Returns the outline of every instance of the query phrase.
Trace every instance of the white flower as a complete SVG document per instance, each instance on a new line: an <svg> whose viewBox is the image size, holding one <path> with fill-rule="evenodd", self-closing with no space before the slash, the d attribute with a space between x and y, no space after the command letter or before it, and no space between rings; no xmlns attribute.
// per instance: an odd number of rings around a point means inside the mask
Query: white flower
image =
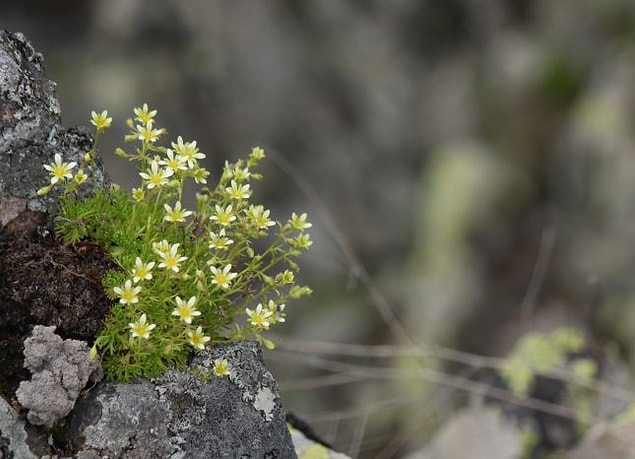
<svg viewBox="0 0 635 459"><path fill-rule="evenodd" d="M164 133L163 129L153 129L153 120L151 120L142 125L136 125L137 136L138 140L145 142L153 143Z"/></svg>
<svg viewBox="0 0 635 459"><path fill-rule="evenodd" d="M233 172L232 176L235 178L238 183L240 183L248 179L251 175L251 173L248 168L242 168L237 165L234 169Z"/></svg>
<svg viewBox="0 0 635 459"><path fill-rule="evenodd" d="M147 183L147 188L150 189L162 186L168 183L167 179L173 175L174 171L168 168L160 168L157 161L152 161L150 168L145 171L147 172L140 172L139 174Z"/></svg>
<svg viewBox="0 0 635 459"><path fill-rule="evenodd" d="M207 177L208 177L210 173L206 169L199 167L195 167L192 172L191 171L192 176L197 184L207 184Z"/></svg>
<svg viewBox="0 0 635 459"><path fill-rule="evenodd" d="M260 147L253 147L250 155L250 159L253 161L259 161L265 157L264 149Z"/></svg>
<svg viewBox="0 0 635 459"><path fill-rule="evenodd" d="M142 107L134 108L134 112L137 120L144 124L146 124L153 121L153 118L157 115L157 110L149 110L147 103L144 103Z"/></svg>
<svg viewBox="0 0 635 459"><path fill-rule="evenodd" d="M191 330L187 332L188 337L190 338L189 343L194 347L198 349L204 349L206 343L212 339L210 337L204 336L201 325L194 331Z"/></svg>
<svg viewBox="0 0 635 459"><path fill-rule="evenodd" d="M103 131L111 126L112 118L107 116L109 115L106 109L99 114L94 111L91 112L91 123L96 127L98 131Z"/></svg>
<svg viewBox="0 0 635 459"><path fill-rule="evenodd" d="M141 290L141 286L132 286L132 280L127 280L123 287L114 287L113 290L120 298L120 303L125 304L131 304L139 302L138 295Z"/></svg>
<svg viewBox="0 0 635 459"><path fill-rule="evenodd" d="M269 300L268 305L268 309L272 312L271 316L273 323L282 323L286 321L285 317L286 313L284 312L285 308L285 304L277 305L273 300Z"/></svg>
<svg viewBox="0 0 635 459"><path fill-rule="evenodd" d="M157 242L153 242L152 245L154 251L160 256L170 251L170 246L169 242L165 239L161 240L163 241ZM177 244L177 248L178 246L180 244Z"/></svg>
<svg viewBox="0 0 635 459"><path fill-rule="evenodd" d="M215 359L214 364L213 371L215 375L220 377L229 375L231 371L231 368L227 360L223 358L218 358L220 359Z"/></svg>
<svg viewBox="0 0 635 459"><path fill-rule="evenodd" d="M155 264L155 262L143 263L140 257L136 257L135 266L132 272L133 277L133 281L136 283L142 280L149 280L153 278L151 271Z"/></svg>
<svg viewBox="0 0 635 459"><path fill-rule="evenodd" d="M159 164L163 165L167 168L171 170L175 173L180 170L186 170L187 168L186 164L186 160L183 156L179 155L174 156L173 150L167 149L166 155L168 159L163 159L159 161Z"/></svg>
<svg viewBox="0 0 635 459"><path fill-rule="evenodd" d="M307 217L307 213L304 213L299 216L295 213L293 213L291 218L289 222L293 228L300 231L305 229L308 228L312 227L312 224L306 221Z"/></svg>
<svg viewBox="0 0 635 459"><path fill-rule="evenodd" d="M164 207L167 213L164 218L164 220L174 222L181 222L185 221L185 217L192 215L194 212L187 210L181 208L181 202L178 200L173 208L166 203Z"/></svg>
<svg viewBox="0 0 635 459"><path fill-rule="evenodd" d="M251 196L250 185L248 184L242 185L242 186L237 183L236 180L231 180L231 186L225 188L226 193L233 199L238 200L246 199Z"/></svg>
<svg viewBox="0 0 635 459"><path fill-rule="evenodd" d="M175 272L180 272L180 263L188 258L184 256L180 256L178 252L179 243L176 243L171 246L167 252L160 252L159 255L162 259L158 267L162 268L169 269Z"/></svg>
<svg viewBox="0 0 635 459"><path fill-rule="evenodd" d="M209 248L219 250L225 249L235 241L227 237L226 238L225 230L223 227L218 234L210 230L209 236L210 240L209 244Z"/></svg>
<svg viewBox="0 0 635 459"><path fill-rule="evenodd" d="M210 266L210 269L214 277L213 277L211 283L219 286L220 288L224 289L228 289L233 279L237 277L237 273L231 272L232 264L227 264L222 270L214 266Z"/></svg>
<svg viewBox="0 0 635 459"><path fill-rule="evenodd" d="M270 324L269 319L273 313L268 309L263 309L263 305L259 303L254 311L246 307L245 311L249 318L249 322L254 326L265 330L269 328Z"/></svg>
<svg viewBox="0 0 635 459"><path fill-rule="evenodd" d="M149 338L150 332L152 330L156 327L156 324L146 324L146 315L147 314L143 313L137 322L131 323L128 324L133 338L136 337L147 339Z"/></svg>
<svg viewBox="0 0 635 459"><path fill-rule="evenodd" d="M215 221L219 224L223 226L228 226L232 222L236 220L236 216L233 212L233 206L229 205L224 208L217 204L216 203L215 208L216 213L214 215L210 216L210 220Z"/></svg>
<svg viewBox="0 0 635 459"><path fill-rule="evenodd" d="M301 234L296 237L295 242L295 247L301 249L308 249L313 243L310 239L310 235L308 234Z"/></svg>
<svg viewBox="0 0 635 459"><path fill-rule="evenodd" d="M201 312L197 310L195 306L197 300L196 296L193 296L186 302L177 295L175 299L176 304L176 308L172 311L171 315L177 316L184 322L187 324L191 324L192 320L195 316L200 316Z"/></svg>
<svg viewBox="0 0 635 459"><path fill-rule="evenodd" d="M75 162L71 162L67 163L62 161L62 157L58 152L54 156L54 162L48 165L44 165L44 168L49 171L51 176L50 183L55 185L58 181L72 178L71 170L78 164Z"/></svg>
<svg viewBox="0 0 635 459"><path fill-rule="evenodd" d="M198 159L202 159L206 156L198 150L197 143L196 141L188 142L184 143L182 138L183 137L179 136L176 143L171 144L175 152L186 160L189 167L193 169L196 164Z"/></svg>
<svg viewBox="0 0 635 459"><path fill-rule="evenodd" d="M275 225L275 222L269 219L270 210L266 209L261 205L256 205L258 206L251 205L246 211L247 216L255 226L259 229L266 229L271 226Z"/></svg>

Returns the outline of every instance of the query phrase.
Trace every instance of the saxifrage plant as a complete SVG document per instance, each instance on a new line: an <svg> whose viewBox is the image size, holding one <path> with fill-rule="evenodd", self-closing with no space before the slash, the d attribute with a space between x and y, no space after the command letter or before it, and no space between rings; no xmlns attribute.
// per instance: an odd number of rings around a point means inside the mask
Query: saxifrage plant
<svg viewBox="0 0 635 459"><path fill-rule="evenodd" d="M209 172L198 162L205 157L195 141L187 142L180 137L169 148L158 145L166 130L155 127L156 112L145 105L134 109L135 118L127 121L130 131L124 140L138 144L130 152L118 147L115 154L137 164L141 185L129 192L114 184L106 189L96 187L93 196L80 199L77 189L94 175L99 137L112 123L107 111L92 114L92 123L96 128L95 143L80 164L66 161L57 153L53 163L43 166L50 172L50 183L39 190L38 194L46 194L54 187L62 187L61 209L56 221L56 232L68 243L88 240L104 247L119 268L108 273L102 282L113 304L103 330L97 337L91 351L92 357L102 356L105 374L115 380L126 381L138 376L151 377L158 375L168 367L183 365L191 351L202 349L209 344L255 339L270 349L274 344L262 336L270 327L285 320L287 301L311 294L309 287L296 285L295 276L299 268L295 258L312 245L305 213L294 214L285 222L275 221L266 207L251 202L252 192L251 182L263 178L253 170L265 156L263 149L254 147L247 159L225 164L217 186L212 189L207 186ZM182 206L187 181L200 187L194 209ZM215 373L221 377L229 372L226 362L217 362Z"/></svg>

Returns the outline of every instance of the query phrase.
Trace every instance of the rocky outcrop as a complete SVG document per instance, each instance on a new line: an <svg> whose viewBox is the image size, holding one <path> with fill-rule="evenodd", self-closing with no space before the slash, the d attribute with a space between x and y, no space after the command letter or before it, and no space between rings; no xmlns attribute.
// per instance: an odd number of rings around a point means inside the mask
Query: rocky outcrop
<svg viewBox="0 0 635 459"><path fill-rule="evenodd" d="M296 458L280 399L276 381L265 367L260 347L255 342L245 342L240 344L215 347L197 354L190 364L190 372L169 371L162 377L151 381L143 380L132 384L102 383L81 400L70 418L67 441L76 450L108 451L110 456L130 459L151 457L182 458L222 458L233 457L274 458ZM211 377L214 361L219 358L225 358L232 369L230 375L223 377Z"/></svg>
<svg viewBox="0 0 635 459"><path fill-rule="evenodd" d="M13 212L20 208L17 203L21 201L21 208L53 215L57 205L57 194L53 193L43 197L36 196L37 189L46 184L48 172L41 166L52 162L55 153L63 152L66 160L79 162L92 145L93 139L88 129L81 127L66 129L61 125L61 110L55 94L55 83L45 77L43 56L35 50L22 34L0 31L0 214L5 213L5 218L0 217L0 221L5 225L8 202L12 203ZM103 171L99 169L97 179L100 184L103 180Z"/></svg>
<svg viewBox="0 0 635 459"><path fill-rule="evenodd" d="M64 263L55 262L59 243L51 237L50 227L57 203L55 193L38 198L36 191L47 183L47 174L42 165L52 162L55 153L63 152L65 160L79 162L92 145L92 138L85 128L64 129L60 123L60 108L55 96L55 84L44 76L43 59L22 35L2 31L0 36L0 273L0 388L5 398L0 397L0 458L58 457L179 458L292 458L296 456L275 380L264 364L261 348L252 342L216 347L197 354L186 371L169 371L158 380L140 380L130 384L88 381L97 368L86 360L86 345L75 338L87 341L94 338L105 312L97 307L99 271L106 268L102 257L89 244L70 250L76 255L64 254ZM18 253L36 256L39 249L49 261L39 268L40 276L22 282L9 276L24 276L29 272ZM218 358L227 359L232 372L226 377L213 377L213 363ZM66 291L51 289L50 310L41 303L47 284L65 284ZM32 381L22 366L24 343L35 327L35 335L26 347L26 365L33 372ZM67 268L78 259L101 266L95 271L86 266L73 270ZM47 272L61 267L73 278L47 277ZM104 171L97 171L97 184L103 184ZM41 424L53 427L46 431L39 428ZM56 326L58 335L50 328L37 325ZM73 292L82 279L87 283ZM85 311L75 309L79 303Z"/></svg>

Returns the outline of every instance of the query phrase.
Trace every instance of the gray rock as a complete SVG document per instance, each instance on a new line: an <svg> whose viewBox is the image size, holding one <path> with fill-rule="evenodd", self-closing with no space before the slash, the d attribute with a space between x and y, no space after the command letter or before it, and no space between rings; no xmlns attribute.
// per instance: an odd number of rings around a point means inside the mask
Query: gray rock
<svg viewBox="0 0 635 459"><path fill-rule="evenodd" d="M74 431L71 441L77 449L105 451L111 456L129 459L153 457L178 458L295 458L296 454L286 423L286 417L281 405L276 381L264 365L261 348L255 342L244 342L239 344L219 346L198 353L190 364L191 372L168 371L163 377L152 381L143 380L132 384L103 383L76 407L69 422ZM232 369L229 377L212 376L214 359L225 358Z"/></svg>
<svg viewBox="0 0 635 459"><path fill-rule="evenodd" d="M0 31L0 204L8 198L21 198L28 199L27 206L31 211L44 212L52 216L57 208L57 193L53 192L43 197L38 197L36 193L39 188L48 184L48 174L42 165L52 163L55 153L61 153L66 161L75 161L79 164L85 153L91 149L93 140L89 130L83 127L66 129L61 126L61 111L55 93L55 83L47 79L44 73L43 56L35 50L22 34ZM94 174L98 184L103 184L105 179L103 170L100 166ZM90 193L90 186L85 186L84 193Z"/></svg>
<svg viewBox="0 0 635 459"><path fill-rule="evenodd" d="M333 450L306 437L302 431L292 428L291 431L292 440L299 459L311 458L336 459L350 459L350 457L342 453Z"/></svg>
<svg viewBox="0 0 635 459"><path fill-rule="evenodd" d="M594 459L598 458L607 459L635 459L635 423L630 423L623 425L596 425L587 432L581 443L564 457L567 459Z"/></svg>
<svg viewBox="0 0 635 459"><path fill-rule="evenodd" d="M496 410L479 405L475 405L467 408L458 414L444 425L424 450L408 456L408 459L453 459L457 458L486 459L513 459L521 457L521 432L515 425L507 420Z"/></svg>
<svg viewBox="0 0 635 459"><path fill-rule="evenodd" d="M81 391L90 379L96 381L102 378L103 374L98 363L90 360L88 347L85 342L74 340L64 340L59 336L55 334L55 327L46 327L38 325L34 327L31 337L25 340L25 367L31 371L33 375L31 380L21 382L16 393L17 398L21 405L29 410L27 418L32 425L45 425L50 427L70 413Z"/></svg>
<svg viewBox="0 0 635 459"><path fill-rule="evenodd" d="M27 436L24 423L18 416L14 409L0 396L0 458L5 459L36 459L36 457L30 450L26 442Z"/></svg>
<svg viewBox="0 0 635 459"><path fill-rule="evenodd" d="M46 147L47 143L58 134L60 121L60 108L55 96L55 85L44 76L42 55L36 52L23 35L0 31L0 200L9 197L34 197L38 187L45 183L46 172L42 167L53 155L50 147Z"/></svg>

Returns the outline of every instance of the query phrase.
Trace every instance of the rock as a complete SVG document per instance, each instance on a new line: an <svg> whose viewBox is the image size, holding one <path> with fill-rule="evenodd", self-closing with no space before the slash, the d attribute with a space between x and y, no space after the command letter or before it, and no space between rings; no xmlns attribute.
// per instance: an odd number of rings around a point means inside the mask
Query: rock
<svg viewBox="0 0 635 459"><path fill-rule="evenodd" d="M2 136L0 140L0 151L9 156L13 156L19 163L3 163L2 179L9 181L0 188L0 198L24 186L12 172L19 165L26 166L24 173L30 178L30 172L33 167L31 155L38 155L37 147L45 144L58 129L61 119L61 111L55 95L55 84L47 79L44 74L43 57L30 44L22 34L0 31L0 93L2 102L0 114L2 122Z"/></svg>
<svg viewBox="0 0 635 459"><path fill-rule="evenodd" d="M296 449L303 454L321 447L316 443L303 441L298 431L294 432L296 447L286 425L286 417L281 405L277 384L270 372L265 367L260 346L252 341L238 344L219 346L201 352L193 359L188 372L169 371L162 377L155 380L140 380L131 384L107 382L101 383L84 398L79 400L75 408L56 434L55 442L73 452L80 452L84 458L111 457L130 459L153 457L177 459L208 459L234 457L279 459L296 458ZM28 437L24 425L10 405L0 398L0 451L5 457L28 458L42 456L42 444L46 444L46 435L39 434ZM232 369L228 377L211 376L214 359L225 358ZM322 447L323 457L342 458L347 457Z"/></svg>
<svg viewBox="0 0 635 459"><path fill-rule="evenodd" d="M5 459L36 459L36 455L31 452L26 442L27 436L24 422L20 420L14 409L0 396L0 458Z"/></svg>
<svg viewBox="0 0 635 459"><path fill-rule="evenodd" d="M335 451L328 447L309 438L300 430L291 428L291 435L294 446L299 459L310 459L314 458L329 459L350 459L350 457L342 453Z"/></svg>
<svg viewBox="0 0 635 459"><path fill-rule="evenodd" d="M410 455L407 459L452 459L457 458L486 459L512 459L521 457L521 433L513 424L504 419L502 415L496 410L478 405L467 408L447 422L423 451Z"/></svg>
<svg viewBox="0 0 635 459"><path fill-rule="evenodd" d="M34 325L57 325L57 332L64 338L91 340L101 327L108 306L102 307L106 299L99 280L102 272L94 268L99 257L76 253L74 248L55 240L50 230L58 205L58 193L54 191L45 196L37 196L37 190L49 183L48 173L42 165L52 162L56 153L61 153L66 161L79 161L92 147L93 139L87 128L81 127L66 129L61 126L61 111L55 95L55 84L45 77L43 56L35 51L23 35L0 30L0 331L0 389L5 396L13 397L19 381L28 378L28 372L22 369L23 343ZM106 176L98 167L95 173L96 185L102 186ZM103 266L109 263L99 253ZM77 263L83 259L86 263L80 269ZM82 192L92 193L91 185Z"/></svg>
<svg viewBox="0 0 635 459"><path fill-rule="evenodd" d="M88 347L85 342L76 340L64 340L54 333L56 327L46 327L38 325L34 327L32 336L25 341L24 351L25 359L24 366L31 371L33 375L31 381L22 381L16 393L17 398L21 405L29 410L27 418L31 424L52 427L55 423L68 415L74 406L81 391L90 379L94 381L100 380L103 376L100 365L96 362L90 360Z"/></svg>
<svg viewBox="0 0 635 459"><path fill-rule="evenodd" d="M55 84L45 76L43 58L31 45L22 34L0 31L0 213L6 199L26 198L26 208L52 216L57 208L57 193L53 192L43 197L37 197L36 191L48 183L48 174L42 165L52 163L55 153L63 152L65 161L75 161L79 164L83 155L92 148L93 139L88 129L81 127L66 129L61 126L61 110L55 94ZM98 184L102 184L105 178L103 170L99 169L95 174ZM1 223L6 226L6 218L0 218ZM86 193L90 192L90 187L86 187Z"/></svg>
<svg viewBox="0 0 635 459"><path fill-rule="evenodd" d="M598 458L607 459L635 459L635 424L632 423L624 425L597 425L588 431L583 440L576 448L565 456L566 459L594 459Z"/></svg>
<svg viewBox="0 0 635 459"><path fill-rule="evenodd" d="M205 459L235 457L274 458L294 458L296 455L280 400L277 383L265 366L260 346L253 342L244 342L238 344L219 346L197 353L190 365L191 372L168 371L164 376L152 381L143 380L132 384L103 383L78 404L69 421L72 430L69 440L76 450L94 450L127 459L154 457ZM212 376L214 359L226 358L232 370L228 377Z"/></svg>

